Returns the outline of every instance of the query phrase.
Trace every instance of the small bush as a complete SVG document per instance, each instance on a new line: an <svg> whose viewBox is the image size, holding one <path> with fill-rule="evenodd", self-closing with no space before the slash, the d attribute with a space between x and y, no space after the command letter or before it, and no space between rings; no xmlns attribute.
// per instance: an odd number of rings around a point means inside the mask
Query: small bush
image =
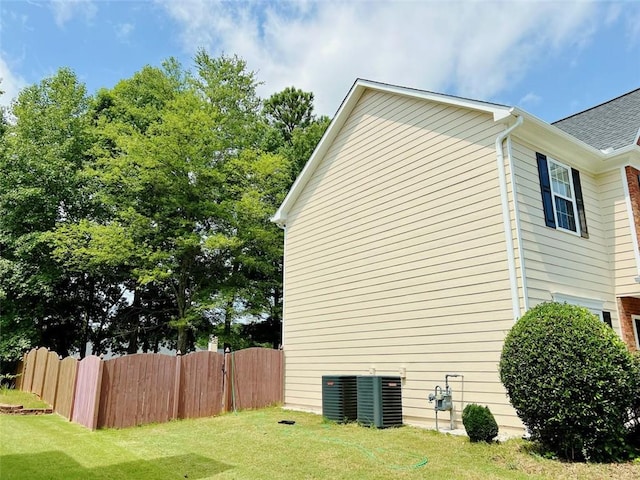
<svg viewBox="0 0 640 480"><path fill-rule="evenodd" d="M513 327L506 337L499 366L501 379L513 406L535 440L539 441L545 449L561 457L575 460L606 461L627 459L633 453L627 441L629 416L632 411L636 386L633 360L625 345L615 332L586 309L566 304L543 303L528 311Z"/></svg>
<svg viewBox="0 0 640 480"><path fill-rule="evenodd" d="M464 409L462 415L462 421L468 436L472 442L477 442L482 441L490 443L498 434L498 425L493 415L490 411L488 407L484 407L476 404L469 404Z"/></svg>

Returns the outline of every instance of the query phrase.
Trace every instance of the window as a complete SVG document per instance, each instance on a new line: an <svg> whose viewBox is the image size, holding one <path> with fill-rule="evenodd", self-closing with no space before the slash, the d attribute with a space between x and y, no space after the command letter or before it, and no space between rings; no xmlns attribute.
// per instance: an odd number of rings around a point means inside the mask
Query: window
<svg viewBox="0 0 640 480"><path fill-rule="evenodd" d="M538 171L540 180L545 222L548 227L555 228L577 234L588 239L588 234L579 171L568 167L559 162L537 152Z"/></svg>
<svg viewBox="0 0 640 480"><path fill-rule="evenodd" d="M634 328L635 337L637 350L640 351L640 316L634 315L632 315L632 321Z"/></svg>
<svg viewBox="0 0 640 480"><path fill-rule="evenodd" d="M611 312L603 310L604 305L604 301L587 298L579 297L572 295L556 292L552 292L552 300L559 303L565 303L586 308L610 327L612 327Z"/></svg>

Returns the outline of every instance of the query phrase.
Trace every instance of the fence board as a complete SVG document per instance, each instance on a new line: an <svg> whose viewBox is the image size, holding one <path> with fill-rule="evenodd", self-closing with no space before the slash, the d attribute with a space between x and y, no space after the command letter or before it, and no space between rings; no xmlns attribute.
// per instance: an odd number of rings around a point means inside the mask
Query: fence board
<svg viewBox="0 0 640 480"><path fill-rule="evenodd" d="M91 355L79 362L77 374L76 389L74 397L74 405L72 415L73 421L92 429L97 429L98 412L100 400L103 365L102 361L99 357Z"/></svg>
<svg viewBox="0 0 640 480"><path fill-rule="evenodd" d="M24 373L24 369L25 365L26 355L22 359L18 361L18 364L16 370L15 389L18 390L22 390L23 379Z"/></svg>
<svg viewBox="0 0 640 480"><path fill-rule="evenodd" d="M31 391L37 395L42 398L44 386L44 382L46 373L46 368L48 359L49 351L46 347L40 347L37 351L35 363L33 382L32 386Z"/></svg>
<svg viewBox="0 0 640 480"><path fill-rule="evenodd" d="M22 390L27 392L31 392L36 361L37 349L33 347L25 357L24 376L22 386Z"/></svg>
<svg viewBox="0 0 640 480"><path fill-rule="evenodd" d="M53 407L56 412L71 421L75 391L78 366L78 360L72 357L67 357L59 363L59 370L57 391Z"/></svg>
<svg viewBox="0 0 640 480"><path fill-rule="evenodd" d="M59 366L60 362L57 352L49 351L46 366L42 396L42 399L54 408L56 393L58 385Z"/></svg>
<svg viewBox="0 0 640 480"><path fill-rule="evenodd" d="M194 418L217 415L221 413L223 408L222 395L224 355L216 352L203 351L189 354L181 357L181 370L179 403L178 414L179 418Z"/></svg>
<svg viewBox="0 0 640 480"><path fill-rule="evenodd" d="M79 362L70 356L59 362L57 354L42 348L32 350L24 356L21 381L23 391L32 391L51 404L57 413L89 428L110 427L121 428L155 422L165 422L173 418L192 418L216 415L225 410L262 407L283 401L283 351L253 348L225 355L214 352L198 352L176 357L160 354L136 354L104 361L92 355Z"/></svg>
<svg viewBox="0 0 640 480"><path fill-rule="evenodd" d="M161 354L136 354L104 361L103 387L98 422L99 427L110 427L121 428L155 422L167 422L172 416L174 380L176 362L175 357Z"/></svg>
<svg viewBox="0 0 640 480"><path fill-rule="evenodd" d="M227 367L230 371L231 407L235 409L258 408L283 402L283 351L258 348L251 348L228 354Z"/></svg>

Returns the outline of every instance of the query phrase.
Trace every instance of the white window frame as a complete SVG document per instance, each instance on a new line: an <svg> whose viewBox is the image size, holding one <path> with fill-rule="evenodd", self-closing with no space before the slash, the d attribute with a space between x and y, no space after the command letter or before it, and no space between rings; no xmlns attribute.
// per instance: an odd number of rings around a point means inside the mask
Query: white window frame
<svg viewBox="0 0 640 480"><path fill-rule="evenodd" d="M605 301L592 299L556 292L553 292L552 297L553 301L560 303L565 303L586 308L592 313L599 317L600 321L604 321L603 315L604 305Z"/></svg>
<svg viewBox="0 0 640 480"><path fill-rule="evenodd" d="M640 333L637 328L636 320L640 320L640 315L631 315L631 320L634 333L635 337L636 347L639 352L640 350Z"/></svg>
<svg viewBox="0 0 640 480"><path fill-rule="evenodd" d="M577 203L575 189L573 181L572 169L568 166L550 157L547 157L547 166L552 199L552 206L556 225L556 229L581 237L580 222L578 215ZM556 196L570 202L572 206L574 216L574 220L576 227L575 231L560 226L555 198ZM571 197L568 197L554 190L554 184L551 169L552 164L563 168L567 171L571 190Z"/></svg>

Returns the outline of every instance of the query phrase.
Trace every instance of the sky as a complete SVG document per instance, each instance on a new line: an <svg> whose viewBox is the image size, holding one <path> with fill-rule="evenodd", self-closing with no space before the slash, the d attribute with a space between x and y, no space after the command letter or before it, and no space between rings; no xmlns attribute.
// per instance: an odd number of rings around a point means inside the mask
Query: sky
<svg viewBox="0 0 640 480"><path fill-rule="evenodd" d="M7 106L23 87L37 83L64 67L71 68L92 94L102 87L111 88L146 65L159 66L164 59L174 56L190 69L195 51L203 48L213 56L238 54L262 82L257 93L264 99L290 85L315 94L316 114L334 115L355 79L360 78L516 106L550 123L640 87L640 1L530 1L361 0L235 1L203 0L59 0L55 1L0 0L0 91L0 105Z"/></svg>

